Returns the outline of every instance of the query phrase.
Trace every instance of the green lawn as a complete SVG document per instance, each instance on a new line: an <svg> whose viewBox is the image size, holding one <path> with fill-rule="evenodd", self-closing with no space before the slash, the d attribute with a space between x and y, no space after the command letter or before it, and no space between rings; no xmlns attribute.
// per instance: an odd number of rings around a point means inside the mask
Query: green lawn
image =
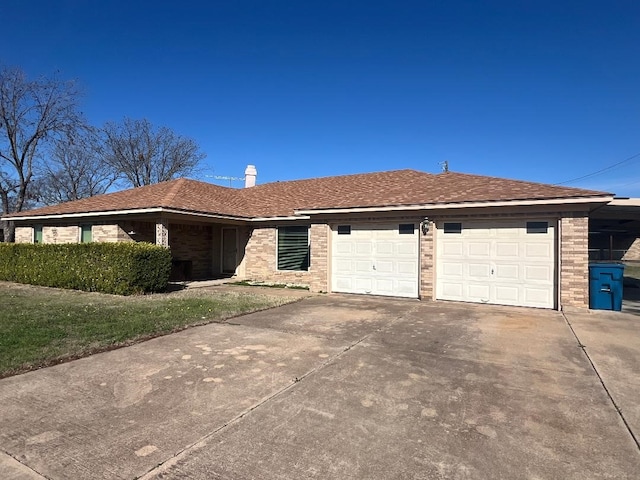
<svg viewBox="0 0 640 480"><path fill-rule="evenodd" d="M241 314L281 305L296 299L260 294L236 293L215 293L211 290L187 291L144 296L120 297L111 295L54 289L0 282L0 378L140 341L195 325L220 321Z"/></svg>

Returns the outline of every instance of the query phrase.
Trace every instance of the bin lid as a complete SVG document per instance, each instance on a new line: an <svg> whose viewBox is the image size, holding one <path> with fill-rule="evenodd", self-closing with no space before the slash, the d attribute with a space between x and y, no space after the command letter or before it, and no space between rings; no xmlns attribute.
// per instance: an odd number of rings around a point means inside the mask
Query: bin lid
<svg viewBox="0 0 640 480"><path fill-rule="evenodd" d="M625 265L624 263L616 262L592 262L590 263L589 264L589 268L607 268L620 269L624 269Z"/></svg>

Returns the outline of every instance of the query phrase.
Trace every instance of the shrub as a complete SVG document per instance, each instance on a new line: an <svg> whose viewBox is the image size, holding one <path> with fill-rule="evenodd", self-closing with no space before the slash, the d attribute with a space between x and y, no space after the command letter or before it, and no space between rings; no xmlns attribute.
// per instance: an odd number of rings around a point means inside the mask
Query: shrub
<svg viewBox="0 0 640 480"><path fill-rule="evenodd" d="M37 285L124 295L161 291L167 288L171 265L171 254L168 249L147 243L95 243L73 244L7 244L0 244L0 280Z"/></svg>

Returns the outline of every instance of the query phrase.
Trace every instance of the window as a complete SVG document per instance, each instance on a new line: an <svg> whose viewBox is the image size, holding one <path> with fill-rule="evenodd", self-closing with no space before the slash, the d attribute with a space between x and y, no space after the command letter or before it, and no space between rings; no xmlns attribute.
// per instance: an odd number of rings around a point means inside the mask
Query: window
<svg viewBox="0 0 640 480"><path fill-rule="evenodd" d="M309 267L309 226L288 226L288 227L278 227L277 252L277 266L278 270L308 271Z"/></svg>
<svg viewBox="0 0 640 480"><path fill-rule="evenodd" d="M35 225L34 228L34 243L42 243L43 239L43 229L42 225Z"/></svg>
<svg viewBox="0 0 640 480"><path fill-rule="evenodd" d="M445 222L444 225L444 233L447 234L460 234L462 231L462 224L458 222L458 223Z"/></svg>
<svg viewBox="0 0 640 480"><path fill-rule="evenodd" d="M81 225L81 230L80 239L81 243L90 243L92 240L92 226L90 225Z"/></svg>
<svg viewBox="0 0 640 480"><path fill-rule="evenodd" d="M399 234L404 234L413 235L415 230L415 225L413 224L399 224Z"/></svg>
<svg viewBox="0 0 640 480"><path fill-rule="evenodd" d="M548 231L548 222L534 221L531 222L527 222L526 226L527 228L527 234L546 234Z"/></svg>
<svg viewBox="0 0 640 480"><path fill-rule="evenodd" d="M338 225L337 230L338 235L350 235L351 233L351 225Z"/></svg>

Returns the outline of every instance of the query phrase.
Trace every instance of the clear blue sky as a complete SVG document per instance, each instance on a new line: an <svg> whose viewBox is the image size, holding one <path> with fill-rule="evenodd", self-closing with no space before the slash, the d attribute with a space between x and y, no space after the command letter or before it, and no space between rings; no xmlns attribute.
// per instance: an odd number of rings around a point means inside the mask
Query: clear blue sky
<svg viewBox="0 0 640 480"><path fill-rule="evenodd" d="M31 76L59 71L61 77L77 79L85 89L83 109L94 126L125 117L144 118L196 139L208 156L199 179L215 181L206 175L242 176L247 163L257 165L259 182L408 168L436 173L446 159L453 171L555 183L586 175L640 153L640 1L515 0L365 1L303 0L155 1L4 0L0 8L3 36L0 63L23 68ZM606 190L624 196L640 196L640 156L604 173L568 185Z"/></svg>

